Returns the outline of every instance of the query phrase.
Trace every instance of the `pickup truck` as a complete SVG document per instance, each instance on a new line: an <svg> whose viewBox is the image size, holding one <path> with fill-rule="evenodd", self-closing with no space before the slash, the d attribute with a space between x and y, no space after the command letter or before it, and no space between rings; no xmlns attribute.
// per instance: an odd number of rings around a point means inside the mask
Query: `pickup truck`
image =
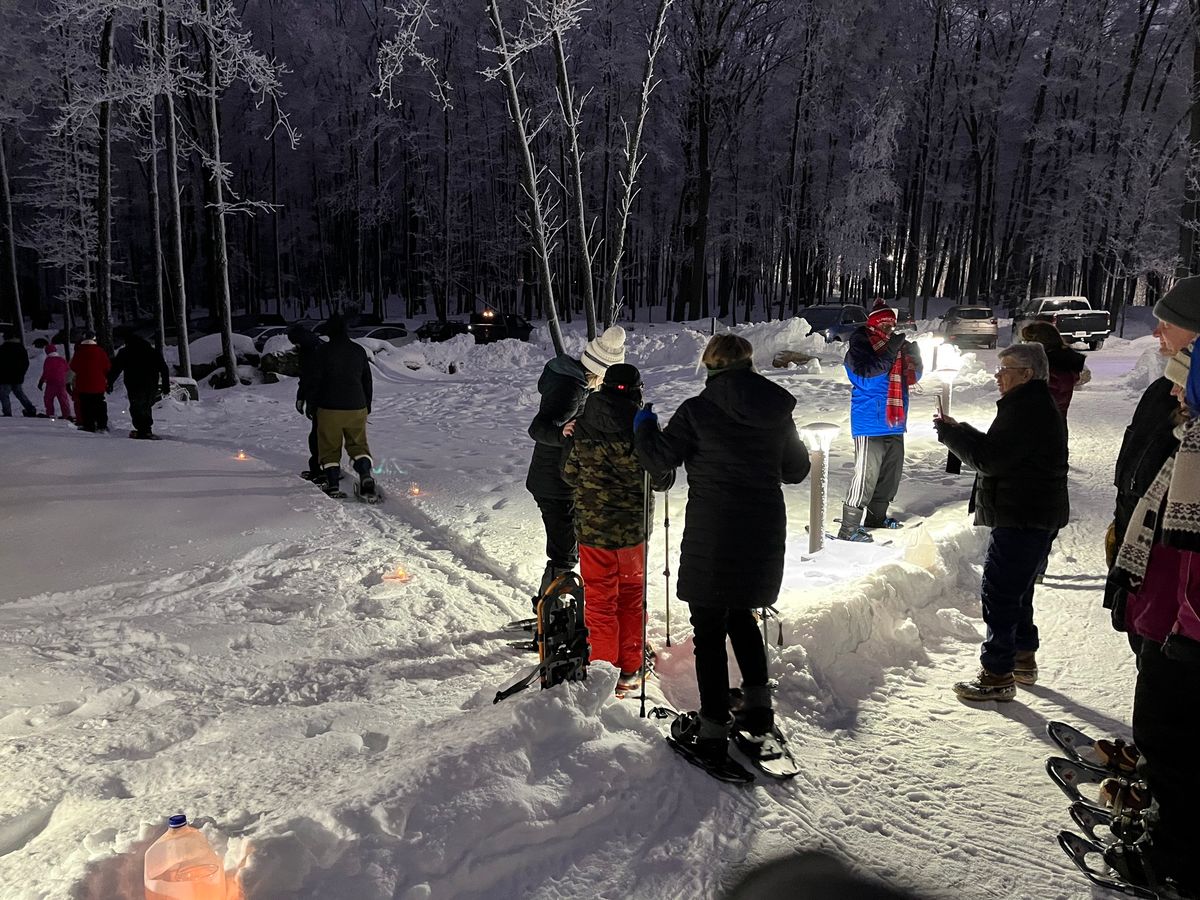
<svg viewBox="0 0 1200 900"><path fill-rule="evenodd" d="M1033 321L1045 321L1054 325L1066 343L1083 342L1092 350L1100 350L1111 331L1108 311L1092 309L1087 299L1081 296L1036 298L1028 301L1015 312L1013 322L1013 339L1017 341L1023 327Z"/></svg>

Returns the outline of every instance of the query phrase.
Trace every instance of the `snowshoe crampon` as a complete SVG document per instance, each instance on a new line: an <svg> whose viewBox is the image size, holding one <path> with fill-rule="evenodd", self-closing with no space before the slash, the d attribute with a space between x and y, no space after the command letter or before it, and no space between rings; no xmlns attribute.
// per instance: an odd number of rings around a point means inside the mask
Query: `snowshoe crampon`
<svg viewBox="0 0 1200 900"><path fill-rule="evenodd" d="M1074 761L1120 776L1133 776L1140 753L1133 745L1121 739L1096 739L1065 723L1055 721L1048 724L1046 733Z"/></svg>
<svg viewBox="0 0 1200 900"><path fill-rule="evenodd" d="M535 640L539 654L539 664L527 675L509 687L499 691L492 702L496 703L527 687L538 677L543 690L565 681L577 681L586 680L587 665L589 661L588 634L584 618L584 585L579 575L571 570L556 577L539 599Z"/></svg>
<svg viewBox="0 0 1200 900"><path fill-rule="evenodd" d="M1062 831L1058 837L1058 842L1064 851L1080 871L1093 883L1104 888L1147 900L1166 900L1170 895L1160 893L1131 883L1121 878L1118 873L1104 862L1104 846L1069 831Z"/></svg>

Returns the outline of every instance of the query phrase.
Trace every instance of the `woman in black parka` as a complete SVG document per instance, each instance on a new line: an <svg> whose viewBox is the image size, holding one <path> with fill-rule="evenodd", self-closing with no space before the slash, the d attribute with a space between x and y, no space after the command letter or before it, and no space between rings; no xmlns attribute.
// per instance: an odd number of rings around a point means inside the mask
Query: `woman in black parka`
<svg viewBox="0 0 1200 900"><path fill-rule="evenodd" d="M738 729L763 736L774 728L765 649L752 610L774 604L781 586L786 538L786 511L781 485L799 483L809 472L810 462L791 416L795 401L791 394L752 370L752 346L744 338L724 333L711 338L701 358L709 374L702 394L684 402L661 432L654 413L643 409L635 419L636 448L643 465L650 473L662 473L683 463L688 473L688 496L677 595L690 609L700 701L699 713L685 713L672 726L675 739L702 757L716 761L725 758L730 725L729 687L725 640L729 638L742 675L745 705L738 715Z"/></svg>

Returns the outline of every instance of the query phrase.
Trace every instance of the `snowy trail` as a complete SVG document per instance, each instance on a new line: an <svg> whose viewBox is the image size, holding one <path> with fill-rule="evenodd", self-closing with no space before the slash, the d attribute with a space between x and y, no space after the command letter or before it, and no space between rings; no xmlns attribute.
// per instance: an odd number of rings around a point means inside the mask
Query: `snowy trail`
<svg viewBox="0 0 1200 900"><path fill-rule="evenodd" d="M381 386L370 430L389 501L380 507L331 502L296 477L307 423L292 411L288 385L227 393L218 402L160 407L163 429L177 439L152 445L50 430L56 423L22 423L0 435L4 453L33 456L35 479L75 465L81 487L77 501L29 506L25 490L0 486L0 510L19 518L22 555L46 533L100 523L111 532L97 550L64 555L0 599L0 769L11 799L0 815L0 898L111 898L139 884L140 856L166 811L215 815L228 866L244 865L248 898L715 897L744 867L798 847L828 846L874 872L937 896L1081 898L1091 896L1052 840L1068 823L1065 800L1044 775L1044 721L1057 717L1094 730L1125 731L1133 676L1128 650L1099 611L1100 536L1111 512L1110 463L1137 392L1126 376L1137 350L1094 357L1112 369L1076 398L1072 414L1074 522L1061 534L1040 603L1042 683L1007 706L966 707L949 692L950 683L978 666L978 569L985 536L966 525L969 476L949 477L928 423L933 392L915 398L900 512L925 522L896 533L890 546L835 545L807 560L807 488L789 489L789 561L780 605L785 646L771 649L780 716L807 768L794 782L742 789L721 785L680 762L660 741L667 723L638 719L637 702L611 700L615 671L596 665L585 684L525 693L494 707L491 697L533 661L508 649L500 624L527 613L529 588L540 574L541 523L523 486L539 356L515 363L502 355L470 376L401 378ZM685 606L672 604L673 648L665 649L661 528L651 543L651 638L660 649L663 697L679 707L696 698ZM847 387L831 358L826 374L766 371L796 394L804 417L846 423ZM691 365L671 359L670 343L652 334L643 347L650 393L664 417L700 385ZM985 353L956 394L956 415L983 426L995 408ZM187 538L159 560L179 505L164 485L188 476ZM124 470L150 472L117 497L82 487ZM672 491L671 567L675 571L686 490ZM833 454L831 508L844 488L848 439ZM682 336L687 360L702 337Z"/></svg>

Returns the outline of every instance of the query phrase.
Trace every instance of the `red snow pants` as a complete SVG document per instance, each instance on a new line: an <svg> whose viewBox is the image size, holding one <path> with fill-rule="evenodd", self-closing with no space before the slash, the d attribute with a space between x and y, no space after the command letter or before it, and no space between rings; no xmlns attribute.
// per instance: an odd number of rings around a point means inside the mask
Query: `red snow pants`
<svg viewBox="0 0 1200 900"><path fill-rule="evenodd" d="M638 671L643 663L643 600L644 544L613 550L601 549L580 544L579 548L581 573L585 586L585 622L589 631L590 661L608 661L626 673Z"/></svg>

